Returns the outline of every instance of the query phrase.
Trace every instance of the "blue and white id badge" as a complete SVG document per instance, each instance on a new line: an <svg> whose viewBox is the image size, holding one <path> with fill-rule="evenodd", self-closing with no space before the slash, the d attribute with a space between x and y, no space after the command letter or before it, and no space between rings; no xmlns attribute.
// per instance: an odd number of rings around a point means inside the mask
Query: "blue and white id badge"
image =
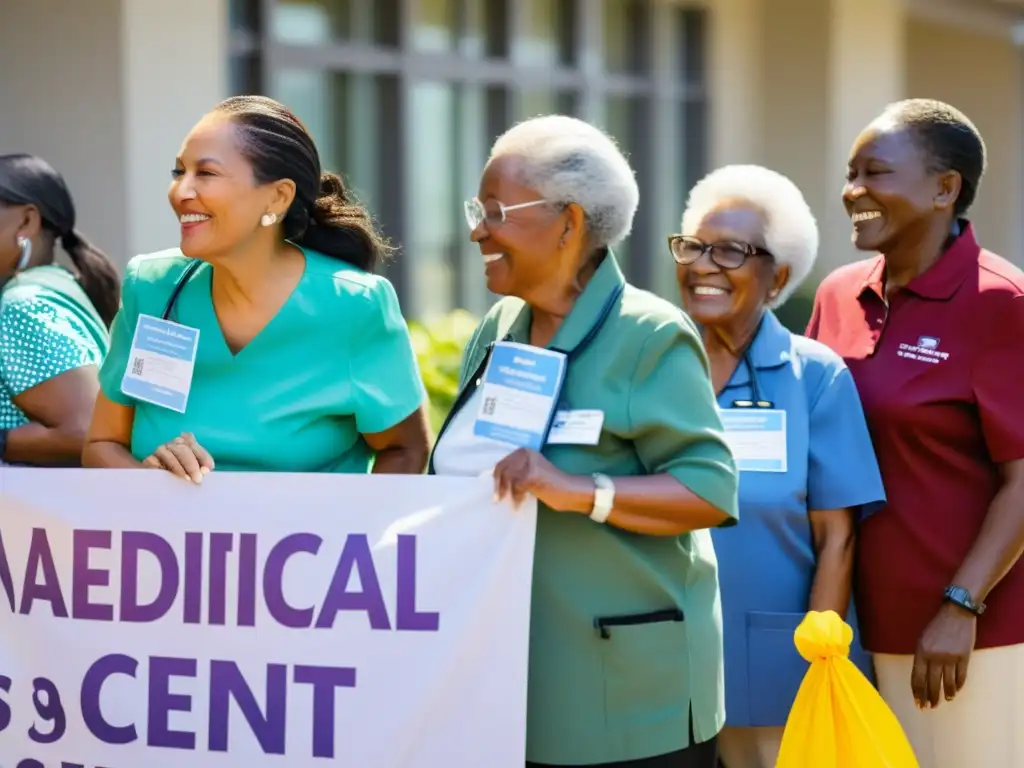
<svg viewBox="0 0 1024 768"><path fill-rule="evenodd" d="M182 413L186 410L192 379L200 330L149 315L139 315L129 355L129 362L122 379L121 388L123 393L133 398Z"/></svg>
<svg viewBox="0 0 1024 768"><path fill-rule="evenodd" d="M737 469L741 471L783 473L787 472L787 437L786 412L778 409L732 408L719 411L725 431L725 438L733 454Z"/></svg>
<svg viewBox="0 0 1024 768"><path fill-rule="evenodd" d="M563 353L511 342L499 342L494 345L489 362L481 383L481 406L474 425L474 435L538 451L542 447L549 424L553 417L566 372L567 360Z"/></svg>

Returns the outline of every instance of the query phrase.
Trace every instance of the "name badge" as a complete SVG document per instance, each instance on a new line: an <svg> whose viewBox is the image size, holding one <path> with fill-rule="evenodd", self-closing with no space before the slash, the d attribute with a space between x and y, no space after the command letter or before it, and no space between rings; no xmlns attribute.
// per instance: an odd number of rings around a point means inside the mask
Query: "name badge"
<svg viewBox="0 0 1024 768"><path fill-rule="evenodd" d="M555 409L566 371L566 356L561 353L517 343L499 342L494 345L481 385L481 407L474 425L474 435L538 451L543 443L545 432Z"/></svg>
<svg viewBox="0 0 1024 768"><path fill-rule="evenodd" d="M182 413L186 410L190 391L200 330L149 315L139 315L129 355L129 362L122 379L121 388L123 393L136 399Z"/></svg>
<svg viewBox="0 0 1024 768"><path fill-rule="evenodd" d="M579 445L597 445L599 441L604 418L604 413L600 410L561 410L556 413L548 439L548 444Z"/></svg>
<svg viewBox="0 0 1024 768"><path fill-rule="evenodd" d="M726 440L733 454L737 467L740 471L785 473L787 469L787 448L786 415L784 410L751 408L732 408L719 411L724 428Z"/></svg>

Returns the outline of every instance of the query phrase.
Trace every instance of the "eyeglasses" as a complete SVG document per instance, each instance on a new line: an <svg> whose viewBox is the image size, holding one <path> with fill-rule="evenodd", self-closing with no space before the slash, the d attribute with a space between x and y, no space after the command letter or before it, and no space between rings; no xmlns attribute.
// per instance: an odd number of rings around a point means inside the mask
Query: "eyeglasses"
<svg viewBox="0 0 1024 768"><path fill-rule="evenodd" d="M761 256L772 257L771 252L764 248L746 243L733 241L720 242L708 244L694 237L682 235L673 235L668 238L669 249L675 261L681 265L693 265L703 254L708 253L712 262L721 269L730 270L740 268L751 256Z"/></svg>
<svg viewBox="0 0 1024 768"><path fill-rule="evenodd" d="M481 203L476 197L464 202L464 208L467 224L471 230L475 230L481 223L485 223L489 226L498 226L504 223L508 212L544 204L549 201L543 199L519 204L507 205L497 201L489 200L487 204Z"/></svg>

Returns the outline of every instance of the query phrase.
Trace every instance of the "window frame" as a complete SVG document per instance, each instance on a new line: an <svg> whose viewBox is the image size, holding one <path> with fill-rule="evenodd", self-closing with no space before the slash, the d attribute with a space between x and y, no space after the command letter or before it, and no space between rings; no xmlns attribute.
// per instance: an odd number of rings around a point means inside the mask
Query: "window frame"
<svg viewBox="0 0 1024 768"><path fill-rule="evenodd" d="M396 77L398 85L389 108L395 115L384 132L377 188L401 190L399 194L382 194L373 213L393 242L404 247L395 262L385 268L410 315L418 318L420 302L415 289L415 243L409 242L416 210L409 160L416 147L415 125L409 121L412 94L418 82L441 82L462 89L480 89L485 95L486 144L513 121L525 118L521 108L528 93L569 94L578 117L605 127L605 106L610 96L638 100L641 107L631 119L630 161L636 171L642 199L628 244L630 255L625 271L632 283L674 299L676 294L670 257L661 251L662 235L678 226L685 191L706 171L709 110L707 103L707 9L694 3L654 0L643 2L642 27L632 31L633 43L648 49L637 53L644 65L638 71L605 72L601 56L605 42L602 6L589 0L573 0L571 39L574 65L536 65L524 59L523 36L529 26L527 2L501 0L505 34L495 48L508 54L502 59L485 55L490 41L485 31L475 48L462 37L448 52L415 49L412 36L417 0L397 0L397 47L347 40L306 46L277 40L269 26L277 0L229 0L236 6L232 17L251 20L247 27L228 31L233 91L263 92L273 72L285 68ZM480 290L470 290L475 249L467 238L461 247L446 248L454 306L470 303L474 311L480 311ZM481 0L458 0L459 29L480 28ZM466 141L453 137L463 155L455 178L466 184L475 143ZM461 204L452 206L454 219L464 225ZM363 12L373 0L351 0ZM696 42L697 53L680 48ZM471 196L476 189L466 189L462 197Z"/></svg>

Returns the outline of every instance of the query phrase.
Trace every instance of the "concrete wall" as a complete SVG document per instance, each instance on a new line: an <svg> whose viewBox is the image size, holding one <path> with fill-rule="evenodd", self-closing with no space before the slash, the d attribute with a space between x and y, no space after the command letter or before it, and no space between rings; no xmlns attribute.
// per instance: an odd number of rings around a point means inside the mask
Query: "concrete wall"
<svg viewBox="0 0 1024 768"><path fill-rule="evenodd" d="M122 79L124 58L121 44L122 0L93 0L75 3L64 0L4 0L0 36L0 153L27 152L42 156L64 174L75 198L81 230L116 259L123 261L129 249L126 221L128 192L124 184L128 159L125 154L124 97Z"/></svg>
<svg viewBox="0 0 1024 768"><path fill-rule="evenodd" d="M164 248L177 242L177 227L164 197L177 148L189 127L225 94L227 65L226 0L87 0L4 0L0 39L0 152L30 152L44 157L66 176L76 202L81 230L121 264L136 253Z"/></svg>
<svg viewBox="0 0 1024 768"><path fill-rule="evenodd" d="M940 99L959 107L975 123L987 143L989 165L972 215L982 241L988 248L1019 264L1024 264L1024 214L1024 136L1021 65L1021 54L1006 37L919 20L911 20L907 27L908 92L916 96Z"/></svg>
<svg viewBox="0 0 1024 768"><path fill-rule="evenodd" d="M849 244L850 227L839 198L849 149L860 130L890 101L911 96L940 98L964 110L977 124L988 144L991 163L973 216L988 246L1024 264L1024 139L1021 53L1010 40L1012 16L989 9L975 18L972 4L940 0L909 4L903 0L714 0L707 3L712 13L712 166L738 162L759 162L787 174L801 187L819 221L823 239L813 280L841 264L860 257Z"/></svg>

